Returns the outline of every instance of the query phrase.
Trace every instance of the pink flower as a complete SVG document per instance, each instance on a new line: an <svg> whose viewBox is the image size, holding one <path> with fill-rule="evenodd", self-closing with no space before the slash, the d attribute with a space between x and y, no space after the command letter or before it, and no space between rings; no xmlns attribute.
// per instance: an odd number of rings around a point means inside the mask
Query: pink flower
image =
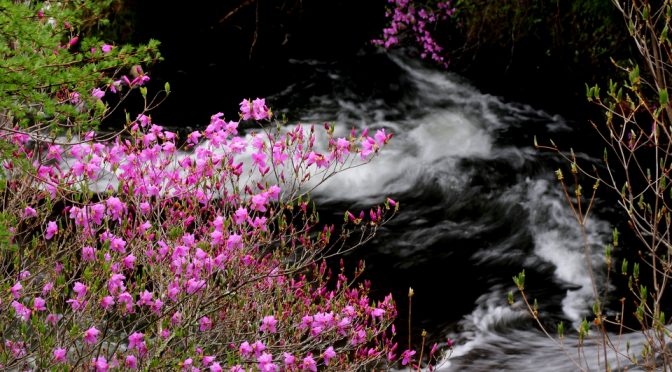
<svg viewBox="0 0 672 372"><path fill-rule="evenodd" d="M15 299L17 299L20 297L20 293L23 288L23 287L20 282L16 282L10 289L10 291Z"/></svg>
<svg viewBox="0 0 672 372"><path fill-rule="evenodd" d="M209 366L210 372L222 372L222 368L218 362L214 362L210 367Z"/></svg>
<svg viewBox="0 0 672 372"><path fill-rule="evenodd" d="M65 302L69 304L70 304L73 311L77 311L82 310L84 309L87 303L87 301L83 301L77 298L75 299L69 299Z"/></svg>
<svg viewBox="0 0 672 372"><path fill-rule="evenodd" d="M124 284L124 280L127 278L122 274L116 273L111 275L110 279L108 281L108 291L113 295L119 292L125 291L126 288Z"/></svg>
<svg viewBox="0 0 672 372"><path fill-rule="evenodd" d="M265 212L267 209L266 210L266 205L268 202L268 193L264 192L263 193L255 195L252 198L252 204L251 209L254 210L261 212Z"/></svg>
<svg viewBox="0 0 672 372"><path fill-rule="evenodd" d="M187 294L193 294L199 291L204 288L205 288L205 280L197 280L193 278L187 281Z"/></svg>
<svg viewBox="0 0 672 372"><path fill-rule="evenodd" d="M104 309L107 310L112 306L115 304L114 297L110 296L106 296L102 298L100 302L100 306Z"/></svg>
<svg viewBox="0 0 672 372"><path fill-rule="evenodd" d="M258 367L262 372L273 372L277 371L277 366L271 362L273 361L272 354L266 353L262 353L261 355L257 357Z"/></svg>
<svg viewBox="0 0 672 372"><path fill-rule="evenodd" d="M413 355L417 354L416 353L416 351L412 350L405 350L402 354L402 365L406 365L413 362Z"/></svg>
<svg viewBox="0 0 672 372"><path fill-rule="evenodd" d="M89 328L85 333L84 331L84 342L90 345L93 344L97 343L97 337L99 336L100 332L99 330L94 327Z"/></svg>
<svg viewBox="0 0 672 372"><path fill-rule="evenodd" d="M91 363L92 367L94 367L96 371L97 372L107 372L109 368L106 358L102 356L98 356L97 358L93 358Z"/></svg>
<svg viewBox="0 0 672 372"><path fill-rule="evenodd" d="M152 293L147 290L144 290L139 296L138 306L139 305L151 305L152 303L152 297L153 297Z"/></svg>
<svg viewBox="0 0 672 372"><path fill-rule="evenodd" d="M252 117L253 113L252 104L250 100L246 99L247 100L243 100L240 104L240 111L242 120L248 120Z"/></svg>
<svg viewBox="0 0 672 372"><path fill-rule="evenodd" d="M303 360L302 366L304 371L318 372L317 371L317 366L315 360L312 358L312 354L308 354Z"/></svg>
<svg viewBox="0 0 672 372"><path fill-rule="evenodd" d="M117 252L121 253L125 253L125 249L126 241L121 238L115 237L110 240L110 249Z"/></svg>
<svg viewBox="0 0 672 372"><path fill-rule="evenodd" d="M144 348L145 347L144 338L144 334L139 332L135 332L129 336L128 339L128 348L131 349L135 348L139 349L139 350Z"/></svg>
<svg viewBox="0 0 672 372"><path fill-rule="evenodd" d="M125 362L124 364L126 368L131 369L137 369L137 358L133 355L129 355L125 358Z"/></svg>
<svg viewBox="0 0 672 372"><path fill-rule="evenodd" d="M62 348L57 348L53 350L54 361L58 363L62 363L66 361L66 356L67 352L66 349Z"/></svg>
<svg viewBox="0 0 672 372"><path fill-rule="evenodd" d="M295 363L295 358L292 354L285 352L283 353L284 359L284 364L287 369Z"/></svg>
<svg viewBox="0 0 672 372"><path fill-rule="evenodd" d="M48 314L45 321L53 326L62 318L62 315L60 314Z"/></svg>
<svg viewBox="0 0 672 372"><path fill-rule="evenodd" d="M145 215L149 213L151 208L150 209L150 204L147 202L144 202L140 203L140 209L143 215Z"/></svg>
<svg viewBox="0 0 672 372"><path fill-rule="evenodd" d="M94 98L99 99L99 100L103 98L105 94L105 92L98 88L94 88L96 89L93 89L91 94Z"/></svg>
<svg viewBox="0 0 672 372"><path fill-rule="evenodd" d="M243 357L247 357L251 355L253 351L253 349L249 343L250 342L245 341L240 345L239 352Z"/></svg>
<svg viewBox="0 0 672 372"><path fill-rule="evenodd" d="M266 351L266 347L261 341L257 340L253 345L252 343L252 348L254 351L255 356L258 357L265 349Z"/></svg>
<svg viewBox="0 0 672 372"><path fill-rule="evenodd" d="M265 99L256 98L252 103L253 107L253 115L255 120L262 120L271 117L271 113L269 108L267 107L265 103Z"/></svg>
<svg viewBox="0 0 672 372"><path fill-rule="evenodd" d="M47 225L47 227L45 235L45 239L48 240L52 239L58 232L58 226L55 221L49 221Z"/></svg>
<svg viewBox="0 0 672 372"><path fill-rule="evenodd" d="M227 244L226 245L228 249L242 249L243 247L243 243L242 238L240 235L236 234L231 234L227 240Z"/></svg>
<svg viewBox="0 0 672 372"><path fill-rule="evenodd" d="M53 282L48 282L43 286L42 291L42 295L45 295L49 293L53 288Z"/></svg>
<svg viewBox="0 0 672 372"><path fill-rule="evenodd" d="M218 245L222 243L223 235L222 231L216 230L211 233L210 234L211 240L212 238L211 244L214 246Z"/></svg>
<svg viewBox="0 0 672 372"><path fill-rule="evenodd" d="M103 44L105 45L102 45L101 49L104 54L105 52L105 54L110 52L112 48L112 46L107 44Z"/></svg>
<svg viewBox="0 0 672 372"><path fill-rule="evenodd" d="M87 286L80 282L75 282L74 286L73 287L73 291L77 294L77 298L80 299L84 297L86 295L88 288Z"/></svg>
<svg viewBox="0 0 672 372"><path fill-rule="evenodd" d="M212 323L210 319L208 317L204 316L199 320L199 330L202 332L210 330L212 327Z"/></svg>
<svg viewBox="0 0 672 372"><path fill-rule="evenodd" d="M246 208L242 207L238 208L234 214L233 219L234 217L234 222L238 225L240 225L245 222L248 216L248 212Z"/></svg>
<svg viewBox="0 0 672 372"><path fill-rule="evenodd" d="M24 209L24 218L26 218L37 217L37 213L36 210L28 206Z"/></svg>
<svg viewBox="0 0 672 372"><path fill-rule="evenodd" d="M82 260L86 262L91 262L95 260L95 255L96 251L93 247L87 246L86 246L82 248Z"/></svg>
<svg viewBox="0 0 672 372"><path fill-rule="evenodd" d="M57 145L50 145L48 149L48 153L47 154L46 159L51 160L61 161L62 159L62 155L64 151L61 146Z"/></svg>
<svg viewBox="0 0 672 372"><path fill-rule="evenodd" d="M123 261L124 266L128 269L132 269L133 268L135 264L136 258L133 254L130 254L124 258Z"/></svg>
<svg viewBox="0 0 672 372"><path fill-rule="evenodd" d="M180 363L181 367L182 365L182 370L185 371L189 371L193 365L193 360L192 358L188 358L181 362Z"/></svg>
<svg viewBox="0 0 672 372"><path fill-rule="evenodd" d="M35 297L33 301L33 309L36 311L44 311L46 310L45 303L46 305L46 301L43 299L39 297Z"/></svg>
<svg viewBox="0 0 672 372"><path fill-rule="evenodd" d="M206 367L212 363L216 358L215 356L203 356L202 361L202 365Z"/></svg>
<svg viewBox="0 0 672 372"><path fill-rule="evenodd" d="M261 324L260 331L262 332L277 333L276 326L278 322L272 315L268 315L270 316L265 316L262 321L262 326Z"/></svg>
<svg viewBox="0 0 672 372"><path fill-rule="evenodd" d="M120 220L122 215L126 209L126 205L117 197L111 197L106 201L107 211L112 219Z"/></svg>
<svg viewBox="0 0 672 372"><path fill-rule="evenodd" d="M18 316L24 321L28 321L30 318L32 311L28 308L22 304L16 301L12 301L11 305L15 312L17 316Z"/></svg>
<svg viewBox="0 0 672 372"><path fill-rule="evenodd" d="M374 308L376 309L372 310L371 315L374 317L380 317L385 314L385 310L378 308Z"/></svg>
<svg viewBox="0 0 672 372"><path fill-rule="evenodd" d="M333 346L328 347L323 354L325 365L329 365L329 361L336 356Z"/></svg>
<svg viewBox="0 0 672 372"><path fill-rule="evenodd" d="M375 140L378 145L382 147L383 145L387 143L387 142L391 136L385 133L385 129L383 128L384 129L377 130L374 136Z"/></svg>

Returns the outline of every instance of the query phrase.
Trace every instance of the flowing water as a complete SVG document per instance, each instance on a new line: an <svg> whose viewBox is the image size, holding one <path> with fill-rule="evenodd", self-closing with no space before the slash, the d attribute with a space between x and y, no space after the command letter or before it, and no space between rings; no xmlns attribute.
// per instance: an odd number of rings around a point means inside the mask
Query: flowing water
<svg viewBox="0 0 672 372"><path fill-rule="evenodd" d="M557 321L564 320L566 327L574 330L583 318L590 315L593 289L585 260L591 260L599 283L603 267L602 247L610 238L610 224L595 215L587 225L587 249L553 170L565 165L557 155L533 149L533 135L570 144L577 135L562 118L480 92L457 76L427 68L400 56L362 55L351 63L324 63L317 61L293 61L298 69L307 72L283 92L268 98L275 107L287 107L290 121L305 123L334 122L344 134L351 128L385 129L396 134L391 143L372 164L348 171L326 182L315 195L325 209L322 213L340 218L345 208L362 208L390 197L401 201L401 213L377 235L373 242L352 255L352 259L364 258L375 289L392 291L399 304L401 320L406 316L408 286L414 288L413 333L427 329L432 339L444 344L447 336L456 341L452 354L441 363L440 370L473 371L496 370L539 371L578 370L570 358L576 359L576 333L569 329L565 351L542 333L519 300L512 306L507 303L507 293L515 288L511 277L525 268L530 298L539 298L540 312L551 329ZM601 349L588 342L584 350L589 369L598 368L597 356ZM635 349L638 343L634 336L627 336Z"/></svg>

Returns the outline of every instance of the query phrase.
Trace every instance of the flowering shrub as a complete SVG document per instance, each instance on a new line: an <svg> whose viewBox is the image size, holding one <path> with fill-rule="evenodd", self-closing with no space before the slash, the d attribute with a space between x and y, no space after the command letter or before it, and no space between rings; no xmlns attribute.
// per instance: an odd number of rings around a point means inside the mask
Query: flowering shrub
<svg viewBox="0 0 672 372"><path fill-rule="evenodd" d="M444 20L453 15L455 11L450 0L435 2L430 1L426 2L418 2L411 0L388 0L388 3L392 4L392 8L386 11L386 17L388 20L388 26L383 31L383 38L372 40L373 44L382 46L387 49L395 45L399 44L401 35L405 33L409 34L413 41L421 47L421 56L423 59L428 58L447 68L448 63L443 54L443 49L435 40L430 32L431 25L435 25L439 20Z"/></svg>
<svg viewBox="0 0 672 372"><path fill-rule="evenodd" d="M179 145L175 134L151 122L151 118L141 115L128 126L128 135L109 142L99 142L93 132L74 144L60 142L34 143L26 133L14 133L9 140L16 146L15 156L32 162L29 172L13 167L14 160L6 160L3 165L9 171L2 207L10 227L0 263L0 324L3 336L0 359L3 368L72 369L87 367L102 371L112 368L181 368L185 370L211 369L312 370L324 365L334 370L350 369L397 358L389 327L396 313L392 298L373 302L368 296L369 286L348 279L344 268L333 274L324 260L345 249L346 243L361 244L396 211L397 203L391 200L363 214L346 213L344 226L321 225L305 190L312 177L323 180L349 167L369 161L391 138L381 130L371 137L366 132L336 139L327 125L327 147L319 151L314 127L261 127L244 137L239 136L238 121L226 121L217 113L205 130L192 133ZM271 113L263 100L241 102L241 117L267 121ZM354 279L361 274L362 266L354 271Z"/></svg>

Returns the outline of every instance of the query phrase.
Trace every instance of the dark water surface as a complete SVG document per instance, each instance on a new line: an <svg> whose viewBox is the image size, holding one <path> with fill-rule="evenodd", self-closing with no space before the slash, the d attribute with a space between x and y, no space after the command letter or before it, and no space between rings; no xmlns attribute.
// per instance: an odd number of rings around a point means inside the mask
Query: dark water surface
<svg viewBox="0 0 672 372"><path fill-rule="evenodd" d="M551 325L561 319L569 325L577 325L590 311L592 291L578 228L552 171L562 164L557 156L533 149L533 136L568 142L575 134L563 119L525 105L509 103L478 91L458 76L433 70L400 56L362 55L356 63L340 63L313 61L293 61L310 71L307 77L268 99L288 108L287 114L297 122L307 123L336 122L338 130L346 131L351 127L376 129L383 128L395 133L393 141L373 163L338 176L321 187L316 196L325 210L340 219L344 208L363 208L388 196L401 201L401 212L372 242L351 256L366 259L368 276L382 295L391 289L400 306L400 320L406 317L406 294L409 286L415 289L413 318L415 334L426 328L433 339L444 342L447 335L458 342L451 357L442 367L449 370L575 370L568 358L537 329L520 303L509 306L505 296L513 287L512 276L525 268L531 297L539 298L542 313ZM610 227L605 221L594 219L587 226L591 260L597 268L601 267L602 244L606 241Z"/></svg>

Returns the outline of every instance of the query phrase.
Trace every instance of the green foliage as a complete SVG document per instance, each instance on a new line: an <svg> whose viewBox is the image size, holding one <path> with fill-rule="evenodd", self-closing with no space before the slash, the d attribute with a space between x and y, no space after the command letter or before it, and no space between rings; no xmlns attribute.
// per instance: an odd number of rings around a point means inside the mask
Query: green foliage
<svg viewBox="0 0 672 372"><path fill-rule="evenodd" d="M147 45L135 46L124 45L114 46L108 53L101 50L102 45L110 44L112 40L102 40L98 37L107 26L104 10L109 8L113 2L109 0L89 0L78 2L48 3L36 2L16 2L4 0L0 2L0 128L17 127L41 130L50 129L55 134L63 134L68 128L76 131L95 128L109 111L107 106L91 95L94 88L105 89L118 75L128 73L131 66L151 63L159 59L158 42L150 41Z"/></svg>

